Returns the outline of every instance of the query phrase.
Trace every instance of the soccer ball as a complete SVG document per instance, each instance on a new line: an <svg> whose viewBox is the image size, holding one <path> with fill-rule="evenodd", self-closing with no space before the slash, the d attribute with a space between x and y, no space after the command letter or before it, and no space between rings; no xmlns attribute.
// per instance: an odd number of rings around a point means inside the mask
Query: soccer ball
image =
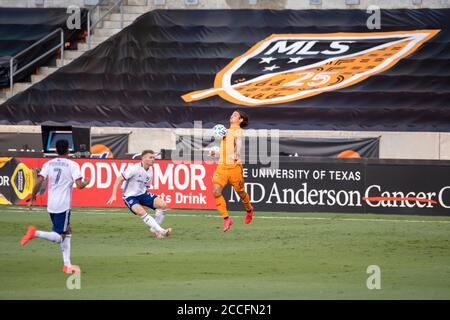
<svg viewBox="0 0 450 320"><path fill-rule="evenodd" d="M214 126L212 130L213 130L213 135L217 138L222 138L227 134L227 130L225 126L221 124L218 124Z"/></svg>

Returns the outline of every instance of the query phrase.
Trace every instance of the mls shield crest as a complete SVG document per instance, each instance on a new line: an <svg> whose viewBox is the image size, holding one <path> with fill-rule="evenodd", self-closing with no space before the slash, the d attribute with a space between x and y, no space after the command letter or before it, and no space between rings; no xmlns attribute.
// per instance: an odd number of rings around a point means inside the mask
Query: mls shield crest
<svg viewBox="0 0 450 320"><path fill-rule="evenodd" d="M392 67L401 59L417 50L422 44L437 34L441 30L415 30L413 31L350 33L311 34L274 34L259 42L242 55L234 59L216 75L213 88L188 93L182 96L184 101L189 102L203 99L216 95L230 102L241 105L258 106L283 103L306 98L325 92L345 88L363 81L373 75L384 71Z"/></svg>

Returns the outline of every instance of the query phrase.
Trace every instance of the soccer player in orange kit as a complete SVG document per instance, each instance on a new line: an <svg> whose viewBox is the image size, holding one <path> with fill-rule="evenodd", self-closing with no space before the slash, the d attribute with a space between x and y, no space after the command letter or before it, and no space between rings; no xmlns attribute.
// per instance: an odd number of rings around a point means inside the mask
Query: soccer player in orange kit
<svg viewBox="0 0 450 320"><path fill-rule="evenodd" d="M214 157L219 156L219 163L213 175L213 193L219 213L224 217L224 232L228 231L233 223L232 219L228 213L225 200L222 194L223 189L229 182L240 197L245 207L246 211L245 223L248 224L252 221L253 214L253 210L248 193L244 189L243 169L241 160L240 151L243 141L243 128L248 125L248 116L243 111L237 110L232 113L230 120L230 127L227 131L227 133L221 140L219 155L212 151L209 154Z"/></svg>

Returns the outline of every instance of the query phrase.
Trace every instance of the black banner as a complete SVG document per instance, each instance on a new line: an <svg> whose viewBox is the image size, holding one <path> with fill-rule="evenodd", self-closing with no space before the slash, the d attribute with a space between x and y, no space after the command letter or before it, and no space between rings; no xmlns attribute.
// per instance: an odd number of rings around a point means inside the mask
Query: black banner
<svg viewBox="0 0 450 320"><path fill-rule="evenodd" d="M104 135L93 135L91 138L91 158L109 158L124 159L128 152L128 148L129 134L106 134Z"/></svg>
<svg viewBox="0 0 450 320"><path fill-rule="evenodd" d="M343 158L379 158L379 149L380 137L376 138L365 138L361 139L355 138L352 139L348 138L343 139L335 138L279 138L279 152L281 156L308 157L320 157Z"/></svg>
<svg viewBox="0 0 450 320"><path fill-rule="evenodd" d="M129 136L128 134L103 134L101 135L91 135L91 146L90 150L91 154L91 158L110 158L123 159L127 157ZM19 151L32 152L43 152L42 138L42 134L38 133L0 133L0 149L3 153Z"/></svg>
<svg viewBox="0 0 450 320"><path fill-rule="evenodd" d="M42 135L39 133L22 133L19 132L15 133L0 133L0 148L3 152L12 151L18 151L41 152L43 151L42 142Z"/></svg>
<svg viewBox="0 0 450 320"><path fill-rule="evenodd" d="M403 163L394 161L372 160L361 161L348 159L344 161L320 160L315 159L296 162L280 162L278 168L263 167L259 165L244 165L244 172L246 189L249 193L251 201L256 211L329 212L356 213L413 214L428 215L450 215L450 183L448 179L450 172L450 163L428 162L415 162ZM244 210L236 193L228 185L224 192L230 210Z"/></svg>
<svg viewBox="0 0 450 320"><path fill-rule="evenodd" d="M242 148L240 153L245 156L245 159L250 159L262 153L272 155L277 154L281 156L302 157L320 157L343 158L379 158L379 150L380 138L315 138L281 137L274 138L271 136L246 136L243 140ZM176 147L178 154L192 154L200 151L206 156L211 146L221 144L215 137L211 136L177 135ZM275 143L277 146L277 150L273 150Z"/></svg>
<svg viewBox="0 0 450 320"><path fill-rule="evenodd" d="M308 130L450 131L450 115L450 9L381 9L380 29L368 30L367 23L370 14L363 10L155 10L139 17L134 23L34 86L4 103L0 109L0 124L64 124L98 126L164 127L192 127L194 120L202 120L204 125L210 127L227 119L233 109L242 108L250 115L250 128L299 129Z"/></svg>

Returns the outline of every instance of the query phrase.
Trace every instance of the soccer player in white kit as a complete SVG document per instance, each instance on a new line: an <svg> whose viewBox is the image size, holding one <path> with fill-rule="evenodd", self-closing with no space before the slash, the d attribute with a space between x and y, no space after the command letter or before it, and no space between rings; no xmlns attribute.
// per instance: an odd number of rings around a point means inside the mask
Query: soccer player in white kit
<svg viewBox="0 0 450 320"><path fill-rule="evenodd" d="M171 228L164 229L160 226L165 218L167 207L166 203L157 195L148 192L147 188L151 186L153 175L152 167L155 160L155 155L153 150L144 150L141 154L141 162L131 165L116 179L111 197L106 204L111 204L116 200L116 196L119 185L124 184L122 193L122 197L126 205L132 213L141 217L142 221L147 225L157 238L163 238L169 236L172 232ZM143 206L145 206L155 210L155 218L147 214Z"/></svg>
<svg viewBox="0 0 450 320"><path fill-rule="evenodd" d="M58 157L46 162L38 175L29 204L30 210L45 178L48 180L48 196L47 211L49 212L53 227L51 232L37 230L34 226L30 226L26 234L21 240L22 246L27 244L31 240L35 238L41 238L55 243L59 243L62 251L64 265L62 271L66 273L73 273L82 272L79 268L71 265L70 256L72 232L70 222L70 214L72 203L72 191L74 182L79 190L89 185L90 179L82 179L79 165L74 161L68 159L69 151L69 144L67 140L60 140L56 142L56 148Z"/></svg>

